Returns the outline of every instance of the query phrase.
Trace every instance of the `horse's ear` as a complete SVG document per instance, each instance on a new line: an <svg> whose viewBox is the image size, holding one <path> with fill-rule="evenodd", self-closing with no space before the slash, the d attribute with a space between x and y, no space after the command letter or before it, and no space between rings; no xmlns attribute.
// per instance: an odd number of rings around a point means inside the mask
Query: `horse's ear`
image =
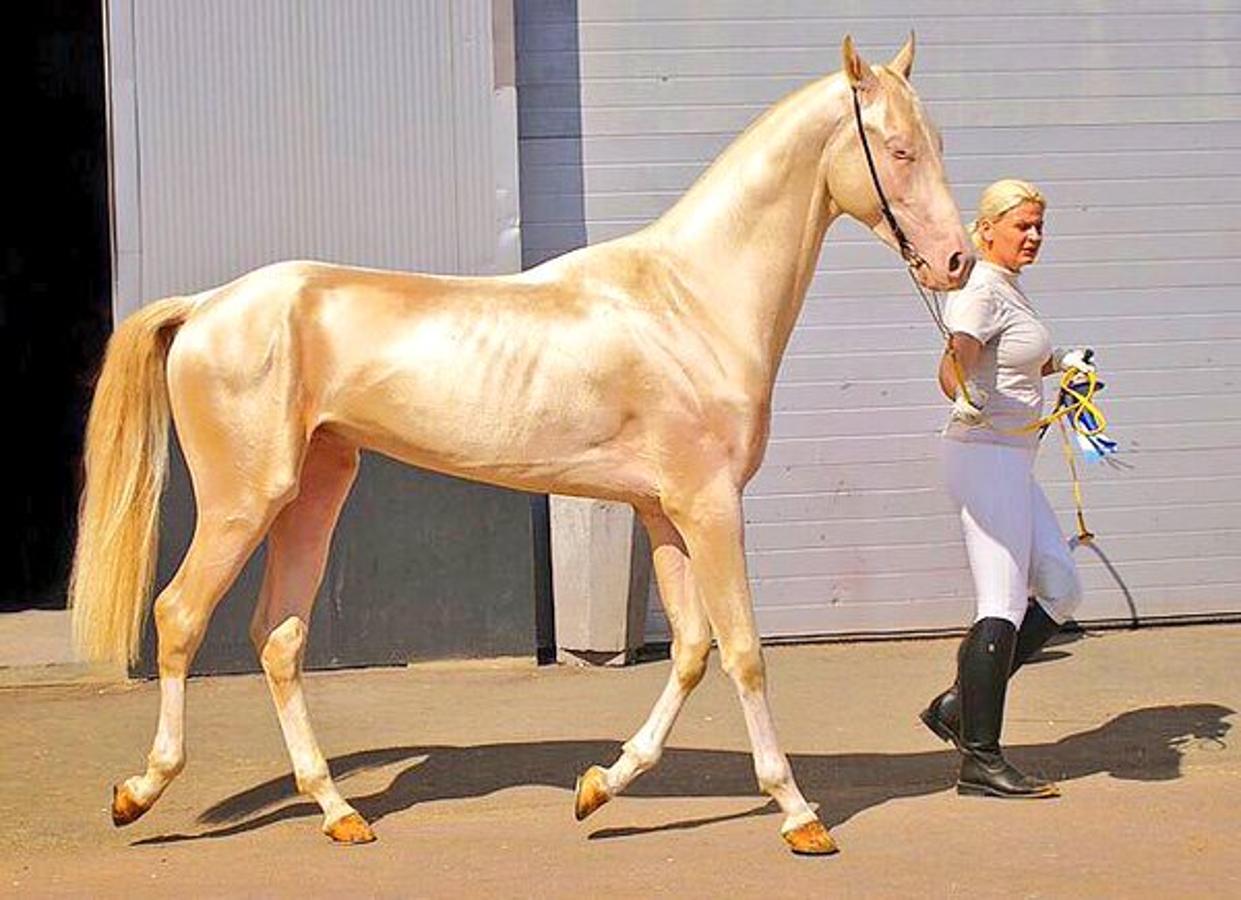
<svg viewBox="0 0 1241 900"><path fill-rule="evenodd" d="M874 86L876 79L870 66L856 51L851 35L847 35L843 38L842 49L843 69L852 87L857 90L862 91Z"/></svg>
<svg viewBox="0 0 1241 900"><path fill-rule="evenodd" d="M911 30L909 38L905 44L889 64L888 68L899 74L908 81L912 72L916 44L914 32Z"/></svg>

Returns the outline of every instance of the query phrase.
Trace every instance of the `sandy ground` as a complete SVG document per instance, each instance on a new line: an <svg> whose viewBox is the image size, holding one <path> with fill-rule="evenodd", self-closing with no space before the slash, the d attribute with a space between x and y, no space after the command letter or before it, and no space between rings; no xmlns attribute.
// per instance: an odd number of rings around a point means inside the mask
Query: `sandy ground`
<svg viewBox="0 0 1241 900"><path fill-rule="evenodd" d="M668 674L666 660L623 670L586 670L504 662L350 671L308 676L308 694L322 744L345 795L374 823L381 840L366 847L336 847L320 833L318 811L295 795L271 703L261 677L195 679L189 690L189 765L157 807L128 829L113 829L107 813L110 784L141 769L154 726L158 691L155 683L102 683L88 671L42 667L0 670L0 812L0 896L771 897L775 896L1241 897L1241 752L1228 730L1241 706L1241 627L1220 625L1083 634L1045 650L1014 682L1005 737L1014 759L1061 780L1063 799L1023 803L961 798L953 792L954 754L923 730L915 714L950 675L955 644L944 640L769 648L770 690L783 742L805 794L817 803L844 852L830 858L795 858L778 838L780 818L756 793L742 720L730 685L715 665L685 711L660 766L583 824L572 820L573 777L591 763L612 761L623 739L640 724Z"/></svg>

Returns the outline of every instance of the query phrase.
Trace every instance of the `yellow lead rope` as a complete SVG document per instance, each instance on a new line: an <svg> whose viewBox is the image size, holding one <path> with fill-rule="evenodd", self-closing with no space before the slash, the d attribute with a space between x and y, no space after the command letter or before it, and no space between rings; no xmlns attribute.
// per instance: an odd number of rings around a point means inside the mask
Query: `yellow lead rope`
<svg viewBox="0 0 1241 900"><path fill-rule="evenodd" d="M1098 389L1098 378L1094 372L1084 372L1071 368L1063 373L1060 384L1061 395L1070 398L1071 403L1061 403L1049 414L1013 433L1021 434L1045 429L1053 423L1057 425L1061 436L1063 452L1071 475L1078 533L1077 538L1079 544L1089 543L1095 535L1087 528L1084 517L1084 504L1081 483L1068 432L1068 427L1087 437L1093 437L1103 433L1107 423L1105 417L1093 399ZM1088 414L1094 424L1089 424L1082 419ZM1087 382L1084 389L1079 386L1083 376Z"/></svg>
<svg viewBox="0 0 1241 900"><path fill-rule="evenodd" d="M1079 544L1091 543L1095 535L1087 528L1084 517L1084 503L1081 485L1073 452L1063 417L1056 420L1062 441L1062 447L1067 464L1071 474L1074 500L1075 504L1075 514L1078 531L1077 537Z"/></svg>
<svg viewBox="0 0 1241 900"><path fill-rule="evenodd" d="M1093 400L1098 388L1098 378L1094 372L1083 372L1074 368L1070 368L1063 373L1060 383L1059 390L1071 399L1071 403L1060 405L1049 414L1015 432L1019 434L1047 428L1053 423L1060 422L1067 417L1074 430L1088 437L1098 436L1106 429L1107 419ZM1095 424L1090 426L1082 420L1085 415L1090 415ZM1079 386L1083 377L1087 383L1084 389Z"/></svg>

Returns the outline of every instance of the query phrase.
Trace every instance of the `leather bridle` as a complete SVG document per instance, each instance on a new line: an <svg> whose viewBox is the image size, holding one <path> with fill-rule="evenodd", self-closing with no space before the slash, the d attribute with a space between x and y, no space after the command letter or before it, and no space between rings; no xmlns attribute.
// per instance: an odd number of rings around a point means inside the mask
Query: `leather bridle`
<svg viewBox="0 0 1241 900"><path fill-rule="evenodd" d="M915 289L946 343L946 352L949 356L955 372L968 400L968 390L964 388L965 380L953 346L951 333L944 320L941 295L938 291L924 289L916 274L917 269L928 266L927 261L917 252L897 222L883 190L864 129L859 95L856 86L852 86L853 105L858 132L874 187L878 196L883 215L897 242L900 254L907 265L907 271Z"/></svg>
<svg viewBox="0 0 1241 900"><path fill-rule="evenodd" d="M926 266L927 262L916 250L906 236L896 220L881 184L863 125L861 106L857 88L853 85L852 94L856 125L873 184L879 199L882 213L897 242L901 256L912 270Z"/></svg>

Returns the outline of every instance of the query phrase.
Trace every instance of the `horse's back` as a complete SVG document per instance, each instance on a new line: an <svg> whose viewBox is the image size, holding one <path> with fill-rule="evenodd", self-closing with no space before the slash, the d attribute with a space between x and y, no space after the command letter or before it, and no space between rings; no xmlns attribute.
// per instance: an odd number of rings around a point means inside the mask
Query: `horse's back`
<svg viewBox="0 0 1241 900"><path fill-rule="evenodd" d="M327 427L361 445L428 468L529 489L575 488L582 482L617 481L607 493L647 492L648 474L632 470L648 454L651 429L676 409L676 422L716 418L702 406L718 376L713 355L669 300L665 277L646 254L624 245L592 248L518 275L469 278L354 268L314 262L282 262L253 272L208 294L176 340L168 380L185 405L204 404L226 419L240 413L284 430L291 441L306 439L316 428Z"/></svg>

